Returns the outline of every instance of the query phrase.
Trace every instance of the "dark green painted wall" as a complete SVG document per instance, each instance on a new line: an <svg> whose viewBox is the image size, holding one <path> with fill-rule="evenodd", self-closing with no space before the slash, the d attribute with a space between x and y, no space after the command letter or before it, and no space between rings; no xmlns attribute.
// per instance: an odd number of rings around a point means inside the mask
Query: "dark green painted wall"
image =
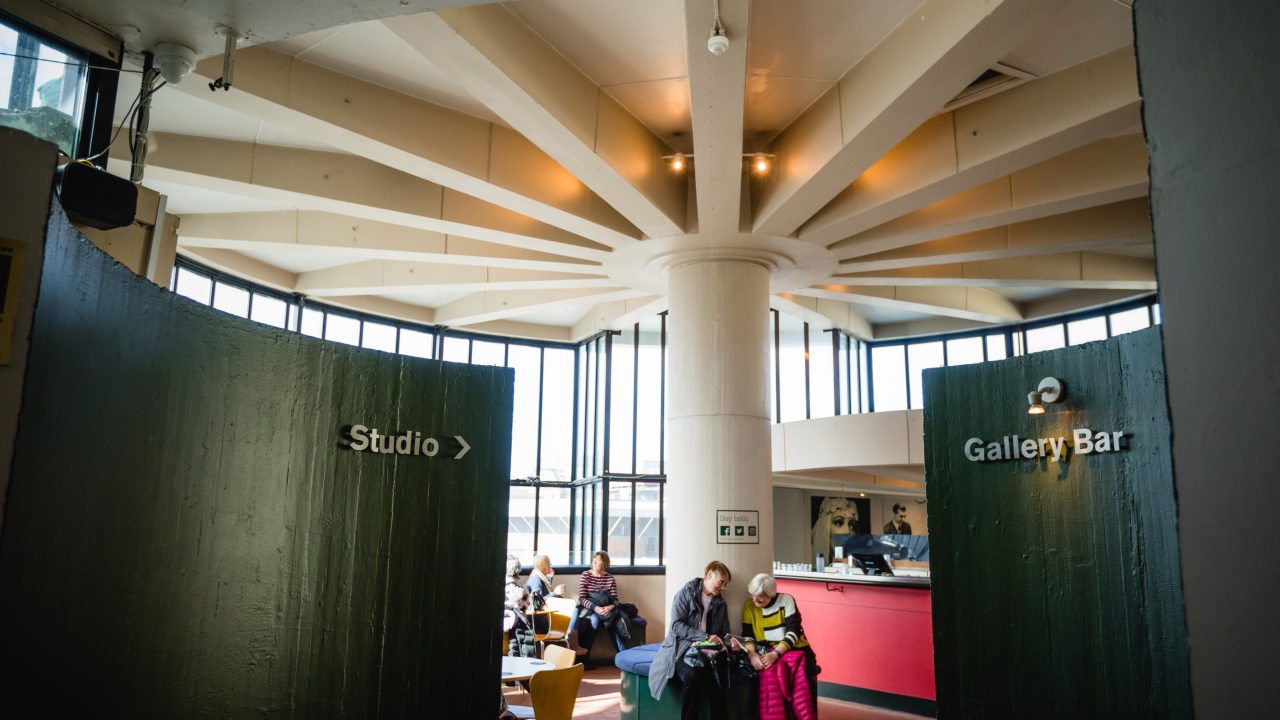
<svg viewBox="0 0 1280 720"><path fill-rule="evenodd" d="M1096 343L992 363L925 371L925 447L931 551L936 676L939 718L1184 718L1190 716L1186 638L1176 536L1177 511L1172 487L1169 429L1159 328ZM1067 462L1034 461L972 462L965 457L964 444L970 438L1067 436L1080 427L1125 431L1125 449L1116 453L1069 456ZM1041 417L1028 416L1026 395L1047 375L1063 379L1067 397Z"/></svg>
<svg viewBox="0 0 1280 720"><path fill-rule="evenodd" d="M419 360L327 343L257 325L195 304L137 278L79 237L55 209L52 219L0 553L1 706L54 715L80 709L86 716L175 717L492 717L497 702L500 590L506 529L513 377L509 370ZM348 423L466 438L473 448L459 461L449 444L434 458L357 454L339 447L339 427Z"/></svg>

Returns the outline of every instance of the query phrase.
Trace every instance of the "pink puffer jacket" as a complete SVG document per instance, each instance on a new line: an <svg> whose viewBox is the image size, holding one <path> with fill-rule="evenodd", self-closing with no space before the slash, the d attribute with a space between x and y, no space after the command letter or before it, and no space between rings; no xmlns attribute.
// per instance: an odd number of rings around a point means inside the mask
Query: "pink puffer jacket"
<svg viewBox="0 0 1280 720"><path fill-rule="evenodd" d="M780 657L779 661L759 674L759 707L761 720L816 720L817 713L812 701L808 679L805 673L805 652L787 652Z"/></svg>

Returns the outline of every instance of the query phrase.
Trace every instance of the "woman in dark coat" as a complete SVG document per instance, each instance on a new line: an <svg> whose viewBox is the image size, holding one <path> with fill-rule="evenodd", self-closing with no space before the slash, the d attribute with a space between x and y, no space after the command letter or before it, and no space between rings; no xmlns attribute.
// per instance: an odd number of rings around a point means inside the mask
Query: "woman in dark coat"
<svg viewBox="0 0 1280 720"><path fill-rule="evenodd" d="M713 561L706 566L703 578L695 578L684 585L675 595L670 616L670 629L650 669L649 682L652 695L658 700L671 677L678 676L681 686L682 720L697 719L699 698L705 694L709 699L713 720L727 719L726 698L714 673L711 655L722 651L730 630L727 607L721 594L732 578L729 569L720 561ZM706 655L700 667L694 667L683 660L693 642L707 641L721 645L721 650L705 650Z"/></svg>

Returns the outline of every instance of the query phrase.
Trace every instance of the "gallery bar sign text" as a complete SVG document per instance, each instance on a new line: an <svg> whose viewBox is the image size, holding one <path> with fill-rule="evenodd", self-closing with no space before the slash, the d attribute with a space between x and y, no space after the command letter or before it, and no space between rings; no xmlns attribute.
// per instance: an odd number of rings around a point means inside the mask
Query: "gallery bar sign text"
<svg viewBox="0 0 1280 720"><path fill-rule="evenodd" d="M1065 459L1069 451L1080 455L1118 451L1122 449L1123 431L1094 431L1088 428L1072 429L1071 442L1065 437L1021 438L1017 435L1007 435L1000 439L987 441L977 437L970 438L965 442L964 451L967 459L976 462L985 462L1009 460L1049 458L1056 462Z"/></svg>
<svg viewBox="0 0 1280 720"><path fill-rule="evenodd" d="M380 433L378 429L359 424L354 424L341 427L339 433L342 438L341 447L352 451L379 454L434 457L441 451L441 442L434 437L424 436L421 432L413 431ZM458 449L451 459L460 460L470 450L470 446L462 436L456 435L450 440L445 440L450 452L454 451L455 441Z"/></svg>

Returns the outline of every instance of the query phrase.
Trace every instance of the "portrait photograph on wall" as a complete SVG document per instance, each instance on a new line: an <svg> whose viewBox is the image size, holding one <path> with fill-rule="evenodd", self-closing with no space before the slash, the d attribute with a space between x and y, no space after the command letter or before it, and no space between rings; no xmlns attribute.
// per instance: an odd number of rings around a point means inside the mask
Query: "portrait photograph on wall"
<svg viewBox="0 0 1280 720"><path fill-rule="evenodd" d="M814 555L822 553L828 559L833 557L834 540L836 536L854 533L870 533L870 499L832 496L812 496L811 501L811 523Z"/></svg>

